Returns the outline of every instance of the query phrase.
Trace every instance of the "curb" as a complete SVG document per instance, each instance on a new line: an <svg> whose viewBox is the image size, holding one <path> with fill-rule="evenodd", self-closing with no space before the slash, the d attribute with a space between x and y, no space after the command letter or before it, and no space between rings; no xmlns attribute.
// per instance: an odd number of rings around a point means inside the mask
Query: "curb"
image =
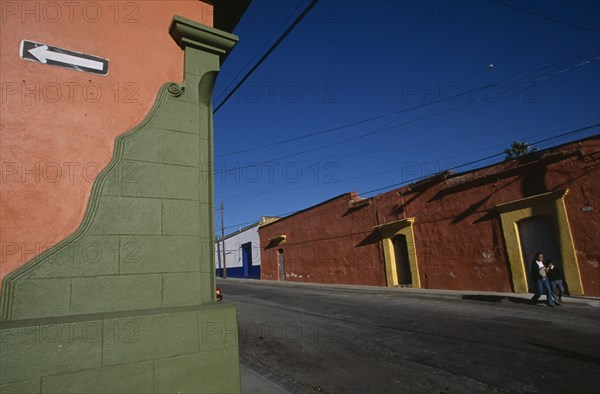
<svg viewBox="0 0 600 394"><path fill-rule="evenodd" d="M241 394L254 394L258 393L265 394L288 394L290 392L249 367L242 363L240 364L241 384Z"/></svg>
<svg viewBox="0 0 600 394"><path fill-rule="evenodd" d="M527 300L531 299L531 293L515 293L493 292L465 290L418 289L403 287L386 287L362 285L327 284L303 282L284 282L278 281L235 278L222 279L217 277L216 279L221 283L231 282L240 283L248 283L265 286L278 287L289 287L316 288L331 291L351 291L365 293L403 293L410 296L421 297L467 299L488 298L489 300L496 299L498 302L505 298ZM591 307L600 308L600 298L583 296L563 296L563 303L587 305Z"/></svg>

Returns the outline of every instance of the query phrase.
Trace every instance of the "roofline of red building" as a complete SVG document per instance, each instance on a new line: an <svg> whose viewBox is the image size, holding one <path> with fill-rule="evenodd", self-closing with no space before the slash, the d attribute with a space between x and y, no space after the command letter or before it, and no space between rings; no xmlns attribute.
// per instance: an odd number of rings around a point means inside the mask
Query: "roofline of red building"
<svg viewBox="0 0 600 394"><path fill-rule="evenodd" d="M409 184L368 198L371 199L380 195L391 193L399 193L408 189L409 190L420 184L427 183L428 180L441 179L439 180L463 176L482 171L491 168L505 166L510 163L522 161L527 158L539 157L533 161L538 161L543 156L551 151L557 150L569 145L580 144L586 141L600 138L600 134L597 134L578 140L568 142L541 150L532 152L526 155L481 167L469 171L456 173L446 170L433 174L430 176ZM303 209L293 213L276 221L259 226L260 228L268 226L272 224L277 223L302 213L313 209L345 196L350 198L359 196L357 192L346 192L329 199Z"/></svg>
<svg viewBox="0 0 600 394"><path fill-rule="evenodd" d="M346 192L326 200L314 205L308 207L281 218L275 221L258 226L261 228L266 227L272 224L281 222L282 221L309 210L313 209L345 196L347 196L351 197L353 193L357 193L355 192Z"/></svg>

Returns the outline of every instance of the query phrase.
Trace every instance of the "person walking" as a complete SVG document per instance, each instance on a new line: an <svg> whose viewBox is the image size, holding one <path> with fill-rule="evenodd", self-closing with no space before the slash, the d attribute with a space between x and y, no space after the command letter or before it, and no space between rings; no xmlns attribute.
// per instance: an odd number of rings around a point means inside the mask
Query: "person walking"
<svg viewBox="0 0 600 394"><path fill-rule="evenodd" d="M548 280L550 281L550 285L552 292L555 305L560 306L562 302L562 297L564 293L564 287L562 277L562 273L558 267L554 265L552 259L547 259L545 262L547 273Z"/></svg>
<svg viewBox="0 0 600 394"><path fill-rule="evenodd" d="M534 283L535 287L535 291L534 295L531 300L535 305L543 292L547 298L547 303L548 307L554 307L553 303L552 290L551 292L549 281L547 277L546 268L544 264L544 256L542 252L537 252L532 262L531 267L531 277Z"/></svg>

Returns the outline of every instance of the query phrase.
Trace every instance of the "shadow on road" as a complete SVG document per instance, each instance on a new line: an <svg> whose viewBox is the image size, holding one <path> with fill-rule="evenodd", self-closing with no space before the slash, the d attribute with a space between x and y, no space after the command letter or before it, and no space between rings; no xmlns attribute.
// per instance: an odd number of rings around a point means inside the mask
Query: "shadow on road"
<svg viewBox="0 0 600 394"><path fill-rule="evenodd" d="M558 353L565 357L571 358L577 360L598 364L600 364L600 357L593 355L585 354L578 352L576 352L566 349L559 348L554 346L546 345L538 343L529 342L529 344L535 346L549 350L553 352Z"/></svg>
<svg viewBox="0 0 600 394"><path fill-rule="evenodd" d="M498 303L506 300L513 303L520 304L531 304L531 300L517 297L504 296L492 295L463 295L461 299L468 300L488 302L494 302Z"/></svg>

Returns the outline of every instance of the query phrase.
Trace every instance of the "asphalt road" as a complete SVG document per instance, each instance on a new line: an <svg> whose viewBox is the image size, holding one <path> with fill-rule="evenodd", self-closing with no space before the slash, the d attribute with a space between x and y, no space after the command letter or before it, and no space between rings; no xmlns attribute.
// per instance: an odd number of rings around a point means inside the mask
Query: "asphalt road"
<svg viewBox="0 0 600 394"><path fill-rule="evenodd" d="M600 309L580 304L567 304L554 308L530 305L519 299L499 302L493 297L474 297L458 299L378 291L357 291L337 289L275 286L247 282L219 281L226 301L238 306L240 356L242 363L293 393L389 393L416 392L439 393L541 392L546 393L597 393L600 386Z"/></svg>

